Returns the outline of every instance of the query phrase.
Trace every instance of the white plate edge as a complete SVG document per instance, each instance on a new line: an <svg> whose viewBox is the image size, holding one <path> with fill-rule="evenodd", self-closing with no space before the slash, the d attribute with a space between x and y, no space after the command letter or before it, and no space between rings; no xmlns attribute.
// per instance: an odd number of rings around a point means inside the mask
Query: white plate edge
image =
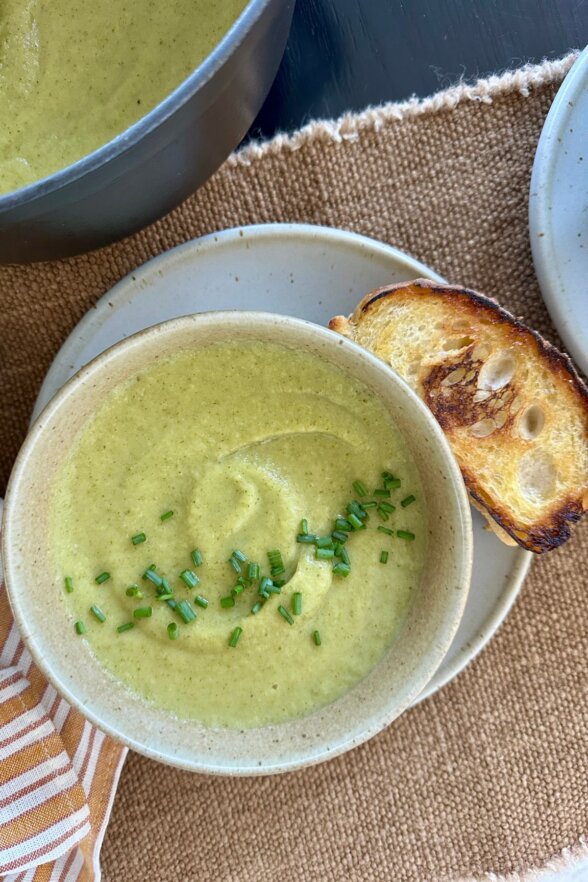
<svg viewBox="0 0 588 882"><path fill-rule="evenodd" d="M584 346L576 326L561 308L560 282L556 268L558 264L551 234L553 212L549 210L557 152L558 134L562 132L574 109L569 103L580 89L585 89L588 78L588 46L577 59L563 81L548 112L538 143L534 159L529 191L528 221L532 256L535 270L546 307L566 347L583 372L588 375L588 347ZM584 341L588 337L585 332Z"/></svg>

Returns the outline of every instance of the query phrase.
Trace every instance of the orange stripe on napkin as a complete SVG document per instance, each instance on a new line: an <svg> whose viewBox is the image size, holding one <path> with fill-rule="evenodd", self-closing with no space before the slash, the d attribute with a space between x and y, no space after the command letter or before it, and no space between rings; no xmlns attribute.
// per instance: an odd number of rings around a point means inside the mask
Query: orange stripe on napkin
<svg viewBox="0 0 588 882"><path fill-rule="evenodd" d="M89 811L85 793L61 740L44 708L26 679L15 666L0 671L0 691L5 695L0 705L0 764L5 782L0 787L0 872L6 873L51 860L70 848L89 832ZM35 744L37 751L26 750Z"/></svg>
<svg viewBox="0 0 588 882"><path fill-rule="evenodd" d="M21 639L13 619L2 577L0 563L0 872L4 882L94 882L100 877L99 854L126 751L108 738L68 705L37 669Z"/></svg>

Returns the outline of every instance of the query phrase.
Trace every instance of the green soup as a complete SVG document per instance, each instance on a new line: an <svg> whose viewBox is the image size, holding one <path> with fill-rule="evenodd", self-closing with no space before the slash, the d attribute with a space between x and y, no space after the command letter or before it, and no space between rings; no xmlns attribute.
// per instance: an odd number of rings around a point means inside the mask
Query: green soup
<svg viewBox="0 0 588 882"><path fill-rule="evenodd" d="M175 88L207 56L247 4L242 0L66 0L0 0L0 193L11 191L52 173L100 147L142 117Z"/></svg>
<svg viewBox="0 0 588 882"><path fill-rule="evenodd" d="M356 380L323 359L272 344L216 344L155 363L110 395L77 440L54 483L50 508L50 526L57 584L71 578L72 592L61 586L56 602L66 603L72 619L71 640L87 639L99 662L135 693L182 718L195 718L210 726L251 727L303 716L336 699L357 684L380 660L403 621L423 566L426 530L421 486L411 454L381 402ZM177 605L183 602L197 617L186 623ZM85 634L77 637L74 622L82 622Z"/></svg>

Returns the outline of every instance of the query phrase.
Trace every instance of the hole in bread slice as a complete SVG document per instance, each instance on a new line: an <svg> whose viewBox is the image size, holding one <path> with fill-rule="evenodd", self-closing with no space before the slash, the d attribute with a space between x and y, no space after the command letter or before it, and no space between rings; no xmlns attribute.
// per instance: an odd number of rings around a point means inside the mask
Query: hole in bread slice
<svg viewBox="0 0 588 882"><path fill-rule="evenodd" d="M491 418L485 418L474 423L470 428L470 432L474 437L481 438L487 437L493 433L497 427L495 420Z"/></svg>
<svg viewBox="0 0 588 882"><path fill-rule="evenodd" d="M533 404L524 410L520 418L518 429L521 437L528 441L533 441L539 436L545 424L545 414L543 408L538 404Z"/></svg>
<svg viewBox="0 0 588 882"><path fill-rule="evenodd" d="M520 460L518 472L520 491L529 501L541 503L553 495L555 488L557 476L557 472L551 455L544 450L529 450Z"/></svg>
<svg viewBox="0 0 588 882"><path fill-rule="evenodd" d="M500 352L494 354L485 362L480 370L478 377L478 387L481 389L495 391L504 387L513 379L516 368L516 362L512 354L505 352Z"/></svg>
<svg viewBox="0 0 588 882"><path fill-rule="evenodd" d="M448 351L460 350L470 346L474 342L472 337L468 336L464 336L460 337L450 338L444 341L442 349Z"/></svg>

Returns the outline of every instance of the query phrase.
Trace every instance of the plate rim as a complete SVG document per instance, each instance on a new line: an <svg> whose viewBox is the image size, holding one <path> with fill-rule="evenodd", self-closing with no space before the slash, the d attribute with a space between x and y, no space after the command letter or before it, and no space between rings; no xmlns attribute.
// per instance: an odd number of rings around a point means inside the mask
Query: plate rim
<svg viewBox="0 0 588 882"><path fill-rule="evenodd" d="M91 330L115 309L123 304L125 295L130 289L136 288L162 264L178 262L210 250L240 241L244 236L275 240L296 237L300 240L321 238L326 243L346 244L394 259L419 275L444 283L444 278L420 261L396 247L364 235L342 229L310 224L284 223L245 225L225 229L188 240L149 259L128 273L103 294L74 327L57 352L40 388L33 410L31 423L36 419L64 382L61 377L67 370L63 366L72 363L90 337L86 332ZM460 648L454 659L442 670L443 663L410 707L413 707L434 694L458 676L481 652L500 628L519 594L533 558L531 553L519 547L515 550L515 560L509 571L492 612L484 619L475 639Z"/></svg>
<svg viewBox="0 0 588 882"><path fill-rule="evenodd" d="M442 276L412 256L393 246L360 234L342 229L304 223L261 223L227 228L190 239L152 257L127 273L101 296L85 313L66 338L55 355L41 385L35 401L29 425L37 418L57 390L65 381L59 379L61 364L70 348L74 353L78 353L86 339L85 332L93 327L102 314L108 315L109 308L117 308L116 300L123 297L125 290L153 273L161 263L181 261L183 257L193 251L202 252L241 239L245 233L266 239L283 238L293 236L315 238L320 235L323 239L349 244L388 256L393 255L397 261L418 270L426 277L441 283L446 281Z"/></svg>
<svg viewBox="0 0 588 882"><path fill-rule="evenodd" d="M560 86L550 107L540 135L533 163L529 193L528 220L532 257L542 296L548 311L566 347L583 372L588 375L588 333L581 334L582 323L567 317L562 306L562 300L569 303L569 298L562 291L561 281L558 277L558 261L552 233L552 212L550 202L553 191L554 172L559 154L559 138L573 116L576 109L575 99L579 92L588 88L588 46L579 55Z"/></svg>

